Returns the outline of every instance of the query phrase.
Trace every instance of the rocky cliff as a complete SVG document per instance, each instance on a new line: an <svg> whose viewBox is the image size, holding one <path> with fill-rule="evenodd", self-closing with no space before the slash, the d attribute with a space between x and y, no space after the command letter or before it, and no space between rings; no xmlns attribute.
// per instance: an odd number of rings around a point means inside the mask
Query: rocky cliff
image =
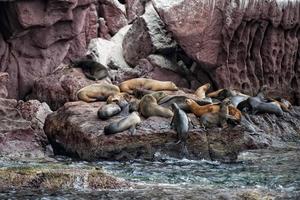
<svg viewBox="0 0 300 200"><path fill-rule="evenodd" d="M84 55L90 39L98 37L109 39L121 28L129 23L133 23L123 43L123 52L126 62L133 67L139 64L139 59L147 58L151 54L159 54L169 59L177 61L181 60L197 80L195 87L200 83L210 81L216 89L222 87L230 87L238 89L246 93L252 94L256 92L260 85L267 84L273 96L283 96L293 101L299 105L300 101L299 84L300 79L299 28L299 1L289 1L269 0L265 1L251 0L198 0L194 1L184 0L174 0L170 1L158 0L149 1L139 0L118 1L114 0L75 0L31 1L9 1L0 3L0 26L0 71L8 72L11 78L7 85L9 97L22 99L30 92L34 81L49 74L62 63L67 63ZM189 77L186 70L172 70ZM183 54L178 54L178 50L183 50Z"/></svg>

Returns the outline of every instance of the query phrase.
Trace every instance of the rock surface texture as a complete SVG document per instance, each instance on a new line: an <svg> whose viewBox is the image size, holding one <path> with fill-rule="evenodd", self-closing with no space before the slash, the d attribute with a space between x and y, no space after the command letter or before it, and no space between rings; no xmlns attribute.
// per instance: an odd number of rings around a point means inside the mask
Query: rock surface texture
<svg viewBox="0 0 300 200"><path fill-rule="evenodd" d="M209 74L211 81L216 88L230 87L235 88L250 94L254 94L262 84L267 84L270 89L270 93L275 96L282 96L299 103L299 62L299 28L300 16L299 12L300 1L276 1L270 0L264 1L252 0L248 1L240 0L239 1L219 0L204 1L200 0L191 1L187 0L175 1L153 0L155 8L158 12L167 29L172 33L175 39L188 55L199 63L199 70L204 70Z"/></svg>
<svg viewBox="0 0 300 200"><path fill-rule="evenodd" d="M1 114L0 119L0 156L3 156L13 158L18 158L22 157L31 158L39 158L44 157L45 153L45 148L48 143L46 136L43 130L44 122L47 115L52 112L47 104L39 102L35 100L26 102L9 99L0 98L0 110Z"/></svg>
<svg viewBox="0 0 300 200"><path fill-rule="evenodd" d="M53 71L64 59L69 59L80 56L84 54L89 39L97 36L96 13L89 0L55 1L31 0L29 1L9 1L0 3L0 24L1 28L0 33L0 71L4 71L10 73L10 80L8 83L8 96L11 98L23 98L30 90L35 79L46 75Z"/></svg>
<svg viewBox="0 0 300 200"><path fill-rule="evenodd" d="M172 156L182 156L180 145L173 144L177 141L176 133L170 129L170 123L171 119L167 119L158 117L151 117L147 119L143 119L141 124L138 126L136 134L132 135L127 131L109 136L103 135L103 130L106 125L123 116L117 116L105 121L103 121L97 118L97 110L104 104L103 102L89 103L79 101L67 103L58 110L47 117L44 129L53 148L55 153L70 155L81 159L90 160L104 159L107 160L116 160L140 158L152 159L157 151ZM287 114L284 118L280 119L272 115L253 116L245 118L242 125L233 128L223 129L216 128L204 130L199 127L199 122L193 115L189 115L192 122L187 142L187 146L190 158L195 159L208 159L226 161L234 161L241 150L249 149L262 148L278 144L285 140L297 140L300 136L300 119ZM297 112L299 115L299 108Z"/></svg>

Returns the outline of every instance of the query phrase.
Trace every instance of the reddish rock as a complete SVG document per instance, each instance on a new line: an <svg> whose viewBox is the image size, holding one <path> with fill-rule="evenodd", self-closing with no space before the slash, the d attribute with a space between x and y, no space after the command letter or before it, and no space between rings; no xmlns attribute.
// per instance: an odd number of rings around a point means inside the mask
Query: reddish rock
<svg viewBox="0 0 300 200"><path fill-rule="evenodd" d="M144 14L145 10L145 5L148 0L126 0L126 11L128 23L132 23L136 18Z"/></svg>
<svg viewBox="0 0 300 200"><path fill-rule="evenodd" d="M97 118L97 109L104 104L104 102L88 103L79 101L77 102L71 102L67 103L57 111L47 117L44 129L56 154L66 154L86 160L95 160L99 159L114 160L125 160L137 158L142 158L151 159L157 151L177 157L182 156L180 145L176 144L177 138L176 133L170 129L170 125L171 119L156 117L151 117L147 119L143 119L137 130L136 134L132 135L127 131L106 137L103 133L104 126L121 117L117 116L105 121L103 121ZM187 146L189 153L189 158L196 159L216 159L224 161L232 161L236 159L240 148L243 144L244 135L241 126L236 128L223 130L218 129L214 129L210 131L204 131L198 128L191 128Z"/></svg>
<svg viewBox="0 0 300 200"><path fill-rule="evenodd" d="M119 31L120 29L126 25L127 25L127 21L126 16L125 9L124 5L120 4L118 0L100 0L99 10L100 14L100 16L104 18L106 22L106 24L111 35L113 35Z"/></svg>
<svg viewBox="0 0 300 200"><path fill-rule="evenodd" d="M89 6L92 1L88 0L76 2L78 0L66 1L44 1L40 0L36 1L31 0L29 1L17 1L1 3L0 8L1 17L0 24L1 28L0 35L0 71L8 72L10 76L8 91L8 97L23 98L31 90L34 80L46 75L53 71L65 58L68 54L68 59L76 57L83 53L86 46L86 41L95 34L91 31L95 26L90 24L86 25L86 18L90 12ZM88 26L90 31L86 33L84 28ZM89 17L91 23L96 21L90 17ZM87 34L91 34L89 37Z"/></svg>
<svg viewBox="0 0 300 200"><path fill-rule="evenodd" d="M8 95L7 87L7 83L9 79L9 75L8 73L4 73L0 72L0 98L6 98Z"/></svg>
<svg viewBox="0 0 300 200"><path fill-rule="evenodd" d="M191 1L187 0L179 1L172 1L154 0L154 5L164 23L167 29L172 32L174 38L186 53L190 57L198 62L199 71L204 70L207 77L211 77L211 81L216 88L230 87L238 89L245 93L254 94L262 84L267 84L270 89L270 94L274 96L280 96L285 97L293 101L297 100L299 93L299 78L296 72L298 67L296 63L297 52L299 52L299 31L298 27L300 20L299 2L261 1L237 1L233 2L228 0L206 1Z"/></svg>
<svg viewBox="0 0 300 200"><path fill-rule="evenodd" d="M104 18L99 18L99 32L98 30L99 34L99 37L102 38L109 40L111 37L109 33L109 30L106 24L106 20L105 22Z"/></svg>
<svg viewBox="0 0 300 200"><path fill-rule="evenodd" d="M32 91L29 98L32 99L36 99L42 102L46 102L53 110L57 110L59 107L63 106L65 102L77 100L76 92L80 89L84 87L93 83L110 82L109 78L97 81L93 81L85 77L80 68L68 68L68 66L63 66L55 71L55 72L48 76L40 79L35 82L33 86Z"/></svg>
<svg viewBox="0 0 300 200"><path fill-rule="evenodd" d="M1 124L0 129L0 155L2 156L15 158L26 157L39 158L44 157L45 147L48 142L43 130L44 122L46 117L51 111L47 104L36 101L32 101L26 102L21 101L17 102L16 100L10 99L4 99L0 98L0 108L1 112L0 121Z"/></svg>
<svg viewBox="0 0 300 200"><path fill-rule="evenodd" d="M151 54L156 53L169 53L176 48L176 43L172 40L171 36L167 34L167 32L164 27L163 23L160 19L157 13L154 9L150 1L146 6L146 10L144 14L136 19L125 36L123 43L123 54L126 61L129 65L133 67L137 65L139 60L146 57Z"/></svg>

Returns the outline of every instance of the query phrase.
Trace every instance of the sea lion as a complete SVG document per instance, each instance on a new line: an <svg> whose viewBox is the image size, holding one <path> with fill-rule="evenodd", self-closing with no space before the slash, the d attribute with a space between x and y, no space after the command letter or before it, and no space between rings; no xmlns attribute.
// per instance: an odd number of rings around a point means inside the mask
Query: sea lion
<svg viewBox="0 0 300 200"><path fill-rule="evenodd" d="M172 109L174 114L172 118L171 125L172 129L173 127L177 133L178 138L178 142L182 142L185 143L187 138L189 126L189 121L187 116L185 112L179 108L177 104L175 103L172 104Z"/></svg>
<svg viewBox="0 0 300 200"><path fill-rule="evenodd" d="M72 62L72 67L77 68L81 68L86 77L92 80L96 80L94 81L100 80L108 76L108 72L107 68L100 63L92 60L87 59L83 59L81 60Z"/></svg>
<svg viewBox="0 0 300 200"><path fill-rule="evenodd" d="M177 87L173 82L169 81L160 81L151 79L141 78L134 78L136 79L131 79L123 82L119 85L120 89L122 92L126 92L130 94L132 94L134 89L141 88L154 91L166 90L170 90L174 91L179 89Z"/></svg>
<svg viewBox="0 0 300 200"><path fill-rule="evenodd" d="M227 123L229 119L234 121L236 120L235 117L229 114L229 107L230 103L231 103L229 99L225 99L220 105L220 109L219 112L210 113L206 113L201 116L199 121L204 127L208 127L210 128L216 126L221 126L222 128L226 128L228 127L228 123Z"/></svg>
<svg viewBox="0 0 300 200"><path fill-rule="evenodd" d="M126 93L115 93L117 94L110 95L107 99L107 104L113 103L113 102L117 104L122 108L123 108L128 105L128 102L134 97Z"/></svg>
<svg viewBox="0 0 300 200"><path fill-rule="evenodd" d="M173 116L173 112L170 109L166 108L163 107L157 104L157 102L156 98L151 95L153 94L147 94L149 95L145 95L141 100L139 104L139 110L142 115L147 118L151 116L159 116L168 118Z"/></svg>
<svg viewBox="0 0 300 200"><path fill-rule="evenodd" d="M220 105L218 104L210 104L202 106L198 105L194 100L190 99L186 99L186 103L189 107L192 113L194 113L197 117L201 117L202 115L206 113L210 113L219 112L220 108Z"/></svg>
<svg viewBox="0 0 300 200"><path fill-rule="evenodd" d="M133 99L129 101L129 112L138 111L139 109L139 105L141 100L137 99Z"/></svg>
<svg viewBox="0 0 300 200"><path fill-rule="evenodd" d="M172 104L172 109L174 113L171 123L171 126L177 133L178 142L176 143L182 143L183 151L181 152L187 152L186 143L187 138L188 136L189 124L189 120L185 112L179 108L179 106L175 103Z"/></svg>
<svg viewBox="0 0 300 200"><path fill-rule="evenodd" d="M220 89L218 90L207 94L207 97L214 98L215 98L221 101L225 99L226 98L233 96L235 96L232 93L232 91L228 89Z"/></svg>
<svg viewBox="0 0 300 200"><path fill-rule="evenodd" d="M221 103L211 104L206 105L202 106L201 106L195 102L195 101L191 99L187 99L186 102L190 109L192 113L194 113L197 117L201 117L203 114L210 113L216 113L220 112L220 107ZM228 106L229 114L232 116L238 121L240 121L242 115L240 111L233 106L230 105Z"/></svg>
<svg viewBox="0 0 300 200"><path fill-rule="evenodd" d="M267 89L267 85L263 85L259 90L256 96L254 97L250 97L246 100L238 104L237 108L240 110L248 112L246 111L248 111L252 113L252 114L265 113L275 114L278 116L282 116L283 114L283 112L280 105L278 103L274 102L268 102L266 97L265 97Z"/></svg>
<svg viewBox="0 0 300 200"><path fill-rule="evenodd" d="M195 91L195 95L199 97L199 99L202 99L206 97L206 93L210 87L210 85L211 84L207 83L201 86Z"/></svg>
<svg viewBox="0 0 300 200"><path fill-rule="evenodd" d="M115 134L123 131L129 129L129 130L132 136L136 131L136 125L138 125L141 121L141 120L137 112L132 112L131 114L119 120L115 121L104 127L104 134L107 135Z"/></svg>
<svg viewBox="0 0 300 200"><path fill-rule="evenodd" d="M284 99L280 98L276 99L268 97L266 99L267 101L277 105L277 106L281 107L281 109L285 112L289 112L291 107L291 103L288 101Z"/></svg>
<svg viewBox="0 0 300 200"><path fill-rule="evenodd" d="M107 119L121 112L122 110L120 106L115 103L110 103L112 104L107 104L100 107L97 113L98 117L103 120Z"/></svg>
<svg viewBox="0 0 300 200"><path fill-rule="evenodd" d="M185 100L191 98L186 96L180 95L168 95L165 97L161 98L158 102L158 104L164 107L171 108L173 103L176 103L179 107L181 109L185 111L186 112L191 112L190 108L189 107L186 103ZM192 99L200 105L205 105L210 104L212 103L211 99L200 99L202 100Z"/></svg>
<svg viewBox="0 0 300 200"><path fill-rule="evenodd" d="M85 87L81 89L77 92L77 98L86 102L93 102L99 100L105 100L110 96L118 93L120 92L119 87L111 84L102 83L100 84L92 84Z"/></svg>

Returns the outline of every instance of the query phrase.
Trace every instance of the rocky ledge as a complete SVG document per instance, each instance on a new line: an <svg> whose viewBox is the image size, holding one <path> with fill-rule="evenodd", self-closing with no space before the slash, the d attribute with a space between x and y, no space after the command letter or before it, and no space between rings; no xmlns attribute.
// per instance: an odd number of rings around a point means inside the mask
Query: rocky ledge
<svg viewBox="0 0 300 200"><path fill-rule="evenodd" d="M181 146L175 143L177 139L176 133L171 129L170 125L171 119L156 117L151 117L147 119L142 119L141 123L137 128L136 134L132 135L127 131L110 136L104 135L103 131L104 127L113 121L124 116L115 116L108 120L103 121L97 118L97 111L105 102L86 103L78 101L67 103L62 107L48 116L45 122L44 130L56 154L62 154L86 160L125 160L138 158L147 159L154 159L157 152L171 156L178 157L182 157ZM280 144L285 141L295 141L300 138L300 127L299 108L295 108L294 112L281 118L269 114L252 116L246 114L241 125L224 129L219 128L207 129L202 129L199 125L198 119L193 115L189 114L191 121L191 125L187 142L188 158L193 159L205 159L218 160L227 162L235 161L239 152L247 149L264 148Z"/></svg>

